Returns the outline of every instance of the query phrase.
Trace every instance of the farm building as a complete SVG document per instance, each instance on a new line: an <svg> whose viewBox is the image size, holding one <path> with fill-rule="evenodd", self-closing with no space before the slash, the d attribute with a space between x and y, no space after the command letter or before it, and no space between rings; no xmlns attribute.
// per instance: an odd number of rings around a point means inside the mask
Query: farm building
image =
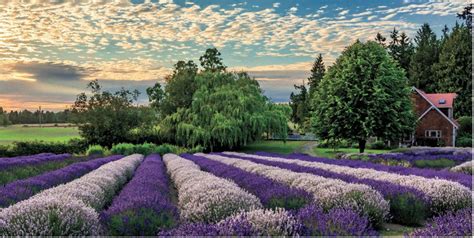
<svg viewBox="0 0 474 238"><path fill-rule="evenodd" d="M453 110L454 101L457 95L454 93L426 93L418 88L413 87L412 99L414 103L417 120L417 124L415 132L412 138L412 143L415 145L432 146L455 146L457 129L459 128L459 124L453 118L454 113Z"/></svg>

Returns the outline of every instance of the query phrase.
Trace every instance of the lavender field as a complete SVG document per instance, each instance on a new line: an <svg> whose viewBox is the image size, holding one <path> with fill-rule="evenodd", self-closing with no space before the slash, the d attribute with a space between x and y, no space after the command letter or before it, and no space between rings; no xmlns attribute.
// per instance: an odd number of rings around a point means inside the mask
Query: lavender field
<svg viewBox="0 0 474 238"><path fill-rule="evenodd" d="M472 236L471 187L471 176L458 169L442 171L386 165L361 161L324 159L301 154L282 155L263 152L248 154L233 152L214 153L147 155L113 156L84 160L34 176L10 182L0 188L0 235L87 235L232 236L262 235L267 236L324 236L341 235L356 236L383 235L384 224L391 223L412 227L404 236ZM35 155L0 159L2 170L23 168L66 159L72 155L39 154Z"/></svg>

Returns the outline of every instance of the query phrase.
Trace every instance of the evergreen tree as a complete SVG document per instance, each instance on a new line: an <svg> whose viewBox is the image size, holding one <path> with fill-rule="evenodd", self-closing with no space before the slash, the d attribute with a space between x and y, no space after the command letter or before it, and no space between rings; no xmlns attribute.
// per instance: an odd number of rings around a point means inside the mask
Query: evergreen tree
<svg viewBox="0 0 474 238"><path fill-rule="evenodd" d="M390 35L391 40L388 47L388 50L390 54L398 63L401 68L405 70L407 77L409 77L409 70L411 58L413 54L413 46L408 36L403 31L401 34L394 28Z"/></svg>
<svg viewBox="0 0 474 238"><path fill-rule="evenodd" d="M204 55L199 58L201 65L204 70L204 71L219 72L225 71L226 67L223 63L222 61L221 54L216 48L211 48L207 49Z"/></svg>
<svg viewBox="0 0 474 238"><path fill-rule="evenodd" d="M308 91L304 83L301 85L294 85L295 89L299 91L295 94L296 93L292 93L290 96L290 105L292 109L292 116L291 118L294 123L299 125L300 127L304 127L305 120L309 117L309 96Z"/></svg>
<svg viewBox="0 0 474 238"><path fill-rule="evenodd" d="M458 94L454 106L455 117L466 116L471 116L472 112L472 79L472 50L471 43L472 35L470 30L465 25L456 25L452 30L451 34L445 39L440 51L439 62L434 67L436 71L435 77L438 81L438 92L453 92Z"/></svg>
<svg viewBox="0 0 474 238"><path fill-rule="evenodd" d="M409 71L411 85L412 85L427 92L434 92L436 89L436 82L433 76L435 72L433 68L434 64L438 61L439 55L439 46L438 41L435 34L432 30L429 24L425 23L418 31L414 39L416 44L411 60Z"/></svg>
<svg viewBox="0 0 474 238"><path fill-rule="evenodd" d="M375 38L375 42L376 42L383 46L384 48L385 46L386 37L385 37L379 32L378 32Z"/></svg>
<svg viewBox="0 0 474 238"><path fill-rule="evenodd" d="M312 66L311 73L310 77L308 78L309 92L309 97L311 98L315 91L317 91L318 86L322 79L325 73L325 68L322 55L320 54L319 54Z"/></svg>
<svg viewBox="0 0 474 238"><path fill-rule="evenodd" d="M461 19L465 21L465 24L470 31L472 31L472 8L473 4L472 3L465 7L462 13L458 13L457 16L460 20Z"/></svg>
<svg viewBox="0 0 474 238"><path fill-rule="evenodd" d="M413 105L410 99L411 91L403 71L380 44L373 42L362 43L358 41L345 49L332 67L331 66L321 82L317 93L312 101L313 110L312 123L316 132L321 138L330 140L345 139L359 142L359 152L364 152L367 139L375 136L385 140L398 140L404 135L411 133L414 127Z"/></svg>

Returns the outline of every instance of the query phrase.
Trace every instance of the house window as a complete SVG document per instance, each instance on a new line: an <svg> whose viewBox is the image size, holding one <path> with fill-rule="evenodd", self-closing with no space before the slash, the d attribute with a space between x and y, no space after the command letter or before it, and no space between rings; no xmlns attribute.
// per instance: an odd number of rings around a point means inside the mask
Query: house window
<svg viewBox="0 0 474 238"><path fill-rule="evenodd" d="M425 133L425 137L430 138L441 138L441 130L426 130Z"/></svg>

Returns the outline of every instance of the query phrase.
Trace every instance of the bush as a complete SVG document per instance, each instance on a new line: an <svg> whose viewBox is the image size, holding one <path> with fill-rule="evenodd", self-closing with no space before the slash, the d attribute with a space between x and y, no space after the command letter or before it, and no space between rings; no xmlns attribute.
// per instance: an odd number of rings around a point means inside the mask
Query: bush
<svg viewBox="0 0 474 238"><path fill-rule="evenodd" d="M454 166L456 163L453 161L448 159L440 158L442 159L430 160L418 160L414 161L413 166L419 168L436 168L434 169L448 168Z"/></svg>
<svg viewBox="0 0 474 238"><path fill-rule="evenodd" d="M106 154L107 154L107 149L99 145L90 145L86 152L86 155L91 156L93 155L102 156Z"/></svg>
<svg viewBox="0 0 474 238"><path fill-rule="evenodd" d="M118 143L120 144L113 145L111 149L110 150L112 154L129 155L134 153L134 145L129 143Z"/></svg>
<svg viewBox="0 0 474 238"><path fill-rule="evenodd" d="M472 147L474 143L474 141L471 136L470 134L469 136L465 136L459 137L456 139L456 147Z"/></svg>
<svg viewBox="0 0 474 238"><path fill-rule="evenodd" d="M148 155L154 153L162 155L169 153L179 154L184 153L195 153L203 151L203 147L198 146L190 149L169 144L156 145L152 143L147 143L134 145L129 143L121 143L113 146L110 150L112 154L116 154L127 155L138 153L139 154Z"/></svg>
<svg viewBox="0 0 474 238"><path fill-rule="evenodd" d="M67 153L74 154L82 154L87 150L88 146L84 140L78 139L72 139L67 142L52 142L36 141L14 142L13 145L0 147L0 157L11 157L16 156L29 155L43 153L53 153L58 154Z"/></svg>
<svg viewBox="0 0 474 238"><path fill-rule="evenodd" d="M354 146L352 142L350 141L344 140L332 141L326 140L322 140L318 145L319 148L350 148ZM356 145L356 149L357 147L359 145Z"/></svg>
<svg viewBox="0 0 474 238"><path fill-rule="evenodd" d="M385 149L389 149L389 147L382 141L376 141L372 143L367 146L371 149L378 149L380 150Z"/></svg>

